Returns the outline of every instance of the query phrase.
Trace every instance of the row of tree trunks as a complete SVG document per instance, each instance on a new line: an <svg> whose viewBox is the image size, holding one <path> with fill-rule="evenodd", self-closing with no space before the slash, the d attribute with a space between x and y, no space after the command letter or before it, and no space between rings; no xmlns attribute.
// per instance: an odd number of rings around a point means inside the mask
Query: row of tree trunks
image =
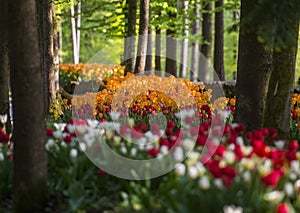
<svg viewBox="0 0 300 213"><path fill-rule="evenodd" d="M8 20L10 20L8 28L9 35L8 38L11 74L12 98L14 127L13 131L14 151L14 168L13 170L14 178L13 182L14 186L14 212L42 212L47 196L47 163L45 145L45 118L44 87L43 72L41 60L42 54L38 45L39 37L37 18L37 11L36 0L10 0L8 3Z"/></svg>

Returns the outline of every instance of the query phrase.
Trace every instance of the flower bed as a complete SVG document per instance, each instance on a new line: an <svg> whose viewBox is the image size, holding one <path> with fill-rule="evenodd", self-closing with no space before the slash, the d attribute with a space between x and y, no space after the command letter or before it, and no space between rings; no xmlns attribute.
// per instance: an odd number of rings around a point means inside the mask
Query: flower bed
<svg viewBox="0 0 300 213"><path fill-rule="evenodd" d="M92 149L95 153L100 152L98 139L94 135L96 126L101 132L106 139L106 143L115 151L129 158L138 159L144 159L161 158L169 152L171 153L175 164L175 169L162 177L144 182L126 181L127 187L123 186L121 179L119 187L123 190L118 193L118 203L115 207L114 211L141 211L150 210L164 212L168 211L175 212L191 212L195 209L200 209L210 212L218 212L228 208L242 208L244 212L280 212L284 208L291 212L298 212L300 208L300 171L298 145L298 141L291 141L285 144L284 141L279 141L275 129L262 129L252 132L245 133L242 125L236 124L226 124L223 135L216 123L211 130L214 134L209 137L210 122L204 122L200 125L193 126L193 114L185 113L185 119L188 131L183 133L189 137L183 138L179 128L171 120L167 124L167 129L159 131L157 127L148 130L146 123L120 125L120 131L113 131L112 126L116 123L104 122L100 123L96 121L89 120L87 124L84 120L71 121L67 124L48 131L49 139L46 146L50 153L58 158L59 154L64 152L64 158L70 158L72 167L83 162L79 147L85 151ZM154 140L154 143L143 146L139 145L134 146L123 138L124 134L132 140L142 142ZM108 178L110 175L93 167L94 175ZM193 138L194 135L196 139L192 150L184 160L185 153L191 146L189 138ZM213 151L203 154L204 147ZM76 132L81 135L80 140L76 139ZM105 179L105 184L109 184L110 180ZM81 174L80 181L86 175ZM162 159L161 165L165 164ZM150 201L155 198L155 202Z"/></svg>

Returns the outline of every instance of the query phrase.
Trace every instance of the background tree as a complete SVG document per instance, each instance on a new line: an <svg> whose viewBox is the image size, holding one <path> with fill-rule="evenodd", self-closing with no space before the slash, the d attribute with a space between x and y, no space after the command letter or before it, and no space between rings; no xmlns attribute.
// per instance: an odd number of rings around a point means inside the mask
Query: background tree
<svg viewBox="0 0 300 213"><path fill-rule="evenodd" d="M74 0L71 0L70 5L70 11L71 15L70 18L71 22L72 38L73 56L73 62L74 64L78 64L79 63L80 49L80 35L81 17L81 1L79 0L77 0L76 8ZM75 12L75 7L76 9L76 15Z"/></svg>
<svg viewBox="0 0 300 213"><path fill-rule="evenodd" d="M158 71L162 71L161 62L161 31L160 27L156 27L155 34L155 70Z"/></svg>
<svg viewBox="0 0 300 213"><path fill-rule="evenodd" d="M140 14L139 33L138 46L137 53L135 69L135 73L143 73L145 69L146 59L147 50L148 32L149 12L149 0L141 0L140 3Z"/></svg>
<svg viewBox="0 0 300 213"><path fill-rule="evenodd" d="M182 5L184 13L183 29L183 33L184 37L182 41L181 57L180 72L180 77L184 77L187 75L188 57L188 45L189 27L189 19L188 14L189 2L187 1L182 1Z"/></svg>
<svg viewBox="0 0 300 213"><path fill-rule="evenodd" d="M151 71L152 69L152 56L153 46L152 31L150 26L148 29L147 47L146 55L146 59L145 70L147 71Z"/></svg>
<svg viewBox="0 0 300 213"><path fill-rule="evenodd" d="M275 23L275 28L273 32L274 38L272 61L272 72L269 85L266 102L266 108L264 116L264 126L276 128L281 139L288 139L290 135L290 109L295 77L296 56L299 30L300 8L299 2L295 1L283 2L277 1L272 4L273 11L276 11L276 14L273 14ZM282 15L287 13L290 15Z"/></svg>
<svg viewBox="0 0 300 213"><path fill-rule="evenodd" d="M219 0L215 1L215 22L214 51L214 71L215 71L214 75L214 80L219 80L224 81L225 79L224 66L224 12L223 8L224 4L223 0Z"/></svg>
<svg viewBox="0 0 300 213"><path fill-rule="evenodd" d="M258 19L250 19L260 1L257 0L241 0L241 22L239 38L238 70L237 73L237 103L235 113L235 118L236 122L242 123L250 130L261 128L263 125L263 118L268 85L271 72L272 54L270 50L266 50L265 45L258 41L258 32L261 25L269 23L269 18L263 15Z"/></svg>
<svg viewBox="0 0 300 213"><path fill-rule="evenodd" d="M176 62L177 56L177 43L175 39L176 33L176 26L175 22L177 10L177 2L173 0L169 0L168 3L169 3L168 14L169 18L168 27L166 30L166 55L165 72L166 72L172 75L177 76L177 66Z"/></svg>
<svg viewBox="0 0 300 213"><path fill-rule="evenodd" d="M207 60L201 60L200 63L200 76L199 76L201 81L209 81L210 77L210 68L209 68L211 61L212 40L212 14L211 16L212 8L212 3L209 1L205 1L203 2L202 13L202 39L201 52L206 59Z"/></svg>
<svg viewBox="0 0 300 213"><path fill-rule="evenodd" d="M9 26L9 34L8 38L11 74L12 98L14 127L13 131L14 151L14 180L13 184L14 188L14 212L41 212L45 203L47 196L47 165L45 145L45 129L44 84L41 63L41 55L38 42L39 38L37 19L37 8L35 0L12 0L8 2L8 11L10 23Z"/></svg>
<svg viewBox="0 0 300 213"><path fill-rule="evenodd" d="M194 6L193 4L194 10L194 16L195 16L192 27L192 33L196 39L194 41L192 44L191 63L191 69L190 80L194 82L198 81L198 73L199 57L199 44L197 40L198 36L200 33L200 4L199 6L200 1L195 1Z"/></svg>
<svg viewBox="0 0 300 213"><path fill-rule="evenodd" d="M5 113L8 117L7 122L6 129L9 133L11 130L11 125L10 121L9 104L9 60L8 56L7 39L7 25L8 21L7 16L7 0L3 0L2 2L1 0L0 11L0 115L5 115Z"/></svg>
<svg viewBox="0 0 300 213"><path fill-rule="evenodd" d="M38 2L37 6L39 13L38 17L39 31L40 47L42 55L41 62L42 60L42 67L44 74L45 95L45 99L46 113L49 109L49 104L56 101L56 94L58 90L58 59L57 40L56 25L54 4L49 0L43 0Z"/></svg>
<svg viewBox="0 0 300 213"><path fill-rule="evenodd" d="M137 5L137 1L135 0L127 0L126 9L126 14L125 18L127 18L126 33L124 54L125 60L124 64L125 66L125 74L128 72L133 72L134 70L135 52L136 40L135 35L136 37L136 19Z"/></svg>

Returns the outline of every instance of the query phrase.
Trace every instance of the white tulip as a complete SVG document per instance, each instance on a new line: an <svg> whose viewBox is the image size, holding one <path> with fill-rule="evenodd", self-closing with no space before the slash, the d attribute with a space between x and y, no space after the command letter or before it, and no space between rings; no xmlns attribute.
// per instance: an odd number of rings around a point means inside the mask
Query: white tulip
<svg viewBox="0 0 300 213"><path fill-rule="evenodd" d="M184 160L184 156L183 149L180 147L176 147L174 150L173 154L174 158L175 161L178 162L182 162Z"/></svg>
<svg viewBox="0 0 300 213"><path fill-rule="evenodd" d="M53 137L57 139L62 139L63 137L63 133L61 131L57 130L53 132Z"/></svg>
<svg viewBox="0 0 300 213"><path fill-rule="evenodd" d="M70 155L72 158L76 158L78 155L78 150L74 148L73 147L70 151Z"/></svg>
<svg viewBox="0 0 300 213"><path fill-rule="evenodd" d="M286 143L282 140L277 140L279 141L275 141L274 143L276 147L276 148L280 149L284 149L283 148L285 144Z"/></svg>
<svg viewBox="0 0 300 213"><path fill-rule="evenodd" d="M168 153L169 151L168 147L164 145L160 147L160 152L164 155Z"/></svg>
<svg viewBox="0 0 300 213"><path fill-rule="evenodd" d="M54 141L54 140L50 138L50 139L47 140L47 142L45 146L46 150L48 150L48 151L53 147L54 147L55 142Z"/></svg>
<svg viewBox="0 0 300 213"><path fill-rule="evenodd" d="M208 177L206 176L204 176L200 178L198 182L198 184L201 189L206 190L210 188L210 182Z"/></svg>
<svg viewBox="0 0 300 213"><path fill-rule="evenodd" d="M285 183L284 187L284 191L285 193L288 197L292 197L294 194L294 187L292 183L290 182L286 182L288 183Z"/></svg>
<svg viewBox="0 0 300 213"><path fill-rule="evenodd" d="M224 206L223 210L224 212L225 213L243 213L243 208L242 207L228 206Z"/></svg>
<svg viewBox="0 0 300 213"><path fill-rule="evenodd" d="M243 180L248 183L251 181L251 173L249 171L245 171L242 175Z"/></svg>
<svg viewBox="0 0 300 213"><path fill-rule="evenodd" d="M194 166L190 166L192 167L188 167L188 175L191 180L192 178L192 180L197 178L198 176L198 169Z"/></svg>
<svg viewBox="0 0 300 213"><path fill-rule="evenodd" d="M214 184L218 189L222 189L224 187L222 179L218 178L215 178L214 180Z"/></svg>
<svg viewBox="0 0 300 213"><path fill-rule="evenodd" d="M285 195L283 192L276 190L265 194L264 198L269 202L275 205L276 205L282 202L283 199Z"/></svg>
<svg viewBox="0 0 300 213"><path fill-rule="evenodd" d="M175 167L175 173L179 176L183 176L184 175L186 170L186 166L184 164L180 163L178 164L176 164Z"/></svg>

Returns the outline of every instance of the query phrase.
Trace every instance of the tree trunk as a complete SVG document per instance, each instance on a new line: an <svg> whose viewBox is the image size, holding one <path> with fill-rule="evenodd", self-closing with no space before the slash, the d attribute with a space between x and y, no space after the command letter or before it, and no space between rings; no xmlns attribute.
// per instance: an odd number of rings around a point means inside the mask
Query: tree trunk
<svg viewBox="0 0 300 213"><path fill-rule="evenodd" d="M217 0L215 3L215 9L223 8L219 11L215 13L215 28L214 47L214 79L215 81L219 80L223 81L225 80L224 65L224 11L223 9L224 4L223 0Z"/></svg>
<svg viewBox="0 0 300 213"><path fill-rule="evenodd" d="M291 100L293 92L294 81L295 75L296 55L298 43L299 22L299 18L295 19L288 17L284 17L289 19L290 19L290 23L286 27L286 33L293 34L290 38L291 44L281 51L277 51L273 50L273 55L272 72L270 80L266 103L266 108L264 118L264 126L276 128L281 139L289 139L290 133L290 114ZM284 18L282 17L276 17L279 19ZM275 37L276 40L276 34Z"/></svg>
<svg viewBox="0 0 300 213"><path fill-rule="evenodd" d="M176 41L174 37L176 34L175 26L174 25L174 21L172 21L170 25L167 27L169 27L166 32L167 37L166 40L166 57L165 72L170 74L174 76L177 76L177 63L176 65L177 59L177 45ZM170 12L169 15L170 20L175 20L176 16L176 14ZM174 7L177 5L171 5Z"/></svg>
<svg viewBox="0 0 300 213"><path fill-rule="evenodd" d="M205 60L201 59L202 57L200 59L201 61L200 66L200 80L205 81L209 81L210 79L210 69L211 59L212 39L212 17L211 13L212 9L212 3L210 2L205 2L203 6L202 19L203 17L202 24L202 37L203 43L201 46L201 52L205 58Z"/></svg>
<svg viewBox="0 0 300 213"><path fill-rule="evenodd" d="M7 0L3 0L1 1L0 10L0 115L5 115L5 113L8 117L6 125L6 131L10 133L11 129L10 116L9 91L9 59L8 55L7 38L7 25L8 21L7 6ZM0 122L0 128L2 124Z"/></svg>
<svg viewBox="0 0 300 213"><path fill-rule="evenodd" d="M150 27L148 30L148 35L147 50L146 61L145 70L148 71L152 71L153 67L152 69L152 55L153 47L152 49L153 44L152 37L152 31Z"/></svg>
<svg viewBox="0 0 300 213"><path fill-rule="evenodd" d="M190 80L194 82L198 81L198 74L199 56L199 45L198 41L194 41L192 45L192 50L191 67ZM195 22L194 20L192 31L193 35L197 35L200 34L200 23L199 18L200 20L200 14L199 1L197 0L194 5L194 13L196 17Z"/></svg>
<svg viewBox="0 0 300 213"><path fill-rule="evenodd" d="M155 70L158 71L162 71L161 64L161 32L160 28L157 27L155 33L156 34L155 37Z"/></svg>
<svg viewBox="0 0 300 213"><path fill-rule="evenodd" d="M14 179L13 183L14 191L14 212L42 212L47 196L47 161L45 147L45 123L44 90L44 84L41 63L41 56L38 43L39 39L37 19L37 9L35 0L9 0L8 11L10 23L9 26L9 45L10 57L13 113L14 127L13 131L14 151Z"/></svg>
<svg viewBox="0 0 300 213"><path fill-rule="evenodd" d="M72 39L73 57L73 62L74 64L78 64L79 62L79 52L77 31L77 23L75 17L75 9L74 2L75 1L71 0L71 4L70 8L71 18L70 16L71 24Z"/></svg>
<svg viewBox="0 0 300 213"><path fill-rule="evenodd" d="M188 11L188 7L189 3L188 1L184 1L182 2L183 6L184 14L185 16L183 26L184 24L184 31L183 29L184 38L182 42L181 56L180 67L180 77L185 78L187 74L187 70L188 62L187 63L188 57L188 42L189 30L189 26Z"/></svg>
<svg viewBox="0 0 300 213"><path fill-rule="evenodd" d="M258 26L250 21L245 22L258 2L258 0L242 0L241 5L241 22L239 38L238 70L237 75L237 102L235 114L235 121L244 124L248 130L257 129L263 127L263 118L268 85L271 72L271 66L272 52L264 49L264 44L260 43L257 39Z"/></svg>
<svg viewBox="0 0 300 213"><path fill-rule="evenodd" d="M149 0L140 0L140 14L139 33L138 46L136 62L135 69L135 73L144 73L145 69L146 59L147 45L148 35L148 31L149 11Z"/></svg>
<svg viewBox="0 0 300 213"><path fill-rule="evenodd" d="M128 8L126 13L127 19L127 29L125 41L124 57L125 71L125 76L127 72L133 72L134 70L135 53L136 45L136 19L137 5L137 1L135 0L127 0L127 2Z"/></svg>

